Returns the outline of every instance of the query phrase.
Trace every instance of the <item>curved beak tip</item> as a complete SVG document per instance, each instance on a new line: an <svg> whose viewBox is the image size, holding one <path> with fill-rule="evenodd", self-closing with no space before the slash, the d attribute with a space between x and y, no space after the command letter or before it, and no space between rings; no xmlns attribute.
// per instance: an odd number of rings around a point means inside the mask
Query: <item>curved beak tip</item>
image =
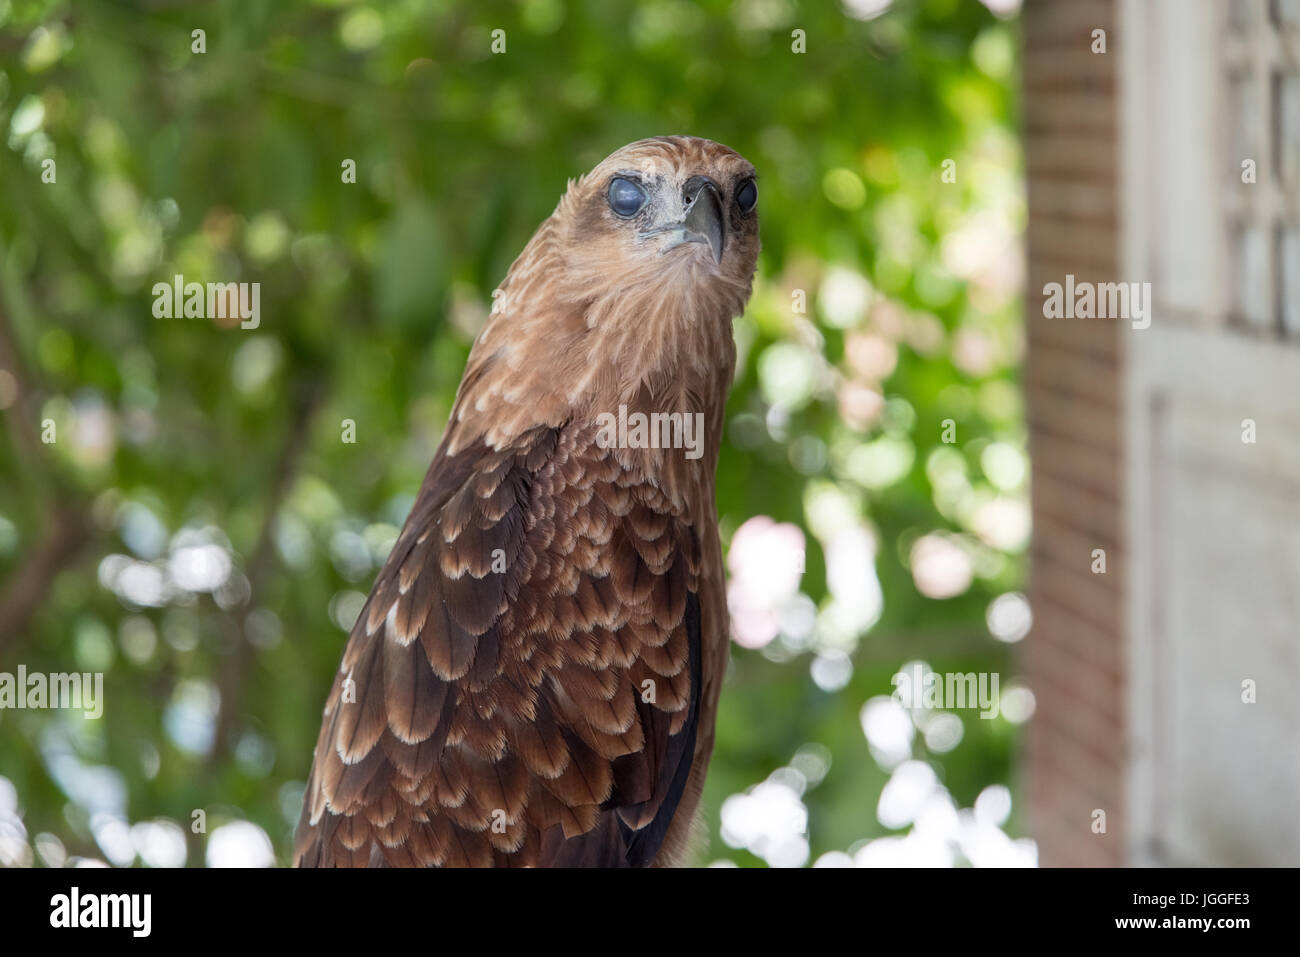
<svg viewBox="0 0 1300 957"><path fill-rule="evenodd" d="M691 207L682 224L688 241L702 242L708 245L716 263L721 261L725 243L725 228L721 200L716 189L710 184L704 184L699 190Z"/></svg>

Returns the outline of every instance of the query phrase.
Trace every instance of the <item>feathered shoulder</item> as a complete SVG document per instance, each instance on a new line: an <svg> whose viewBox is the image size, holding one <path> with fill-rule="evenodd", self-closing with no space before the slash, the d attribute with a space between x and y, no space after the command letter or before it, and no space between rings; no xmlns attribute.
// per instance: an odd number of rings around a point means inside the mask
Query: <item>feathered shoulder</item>
<svg viewBox="0 0 1300 957"><path fill-rule="evenodd" d="M593 428L567 424L532 429L501 449L479 440L451 455L445 442L351 635L326 706L296 843L296 863L310 866L641 865L653 860L680 798L694 753L700 686L699 537L682 507L596 442Z"/></svg>

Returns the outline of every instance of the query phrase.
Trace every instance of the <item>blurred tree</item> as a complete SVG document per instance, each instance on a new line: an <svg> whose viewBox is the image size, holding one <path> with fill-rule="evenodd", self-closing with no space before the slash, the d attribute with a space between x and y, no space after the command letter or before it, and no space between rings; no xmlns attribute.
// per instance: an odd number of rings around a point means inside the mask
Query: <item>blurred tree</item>
<svg viewBox="0 0 1300 957"><path fill-rule="evenodd" d="M735 327L741 359L718 484L738 638L704 810L712 838L699 860L800 865L836 851L879 862L924 808L982 801L977 819L994 828L1006 815L1015 723L1028 713L1024 692L1007 695L1026 608L1016 592L1028 528L1023 420L1016 383L1022 203L1014 120L1015 27L973 0L618 2L367 3L251 0L198 5L0 1L0 407L5 410L0 457L0 670L104 672L106 715L97 722L70 711L0 711L0 863L57 863L80 854L119 864L285 860L324 697L347 632L439 440L468 348L504 271L573 177L619 145L651 134L692 133L728 143L759 167L764 250L752 305ZM905 712L887 699L900 666L921 657L937 670L1001 673L1005 708L995 721L970 710ZM260 283L260 322L156 317L154 284L184 281ZM917 825L910 849L953 859L954 839L925 845Z"/></svg>

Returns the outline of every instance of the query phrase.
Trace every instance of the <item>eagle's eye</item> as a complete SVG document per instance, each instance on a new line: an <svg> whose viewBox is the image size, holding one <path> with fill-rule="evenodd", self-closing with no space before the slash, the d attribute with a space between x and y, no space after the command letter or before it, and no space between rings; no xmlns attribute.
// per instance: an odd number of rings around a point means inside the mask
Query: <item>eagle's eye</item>
<svg viewBox="0 0 1300 957"><path fill-rule="evenodd" d="M753 179L748 179L736 190L736 201L742 212L749 212L755 207L758 197L756 184Z"/></svg>
<svg viewBox="0 0 1300 957"><path fill-rule="evenodd" d="M641 209L646 200L646 195L643 189L636 183L626 178L616 177L610 184L608 194L608 201L611 208L616 214L622 217L631 217Z"/></svg>

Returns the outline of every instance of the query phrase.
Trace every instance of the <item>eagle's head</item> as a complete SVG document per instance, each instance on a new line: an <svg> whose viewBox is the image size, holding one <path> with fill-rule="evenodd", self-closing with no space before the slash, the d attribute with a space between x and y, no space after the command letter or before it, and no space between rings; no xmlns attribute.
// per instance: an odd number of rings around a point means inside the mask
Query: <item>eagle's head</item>
<svg viewBox="0 0 1300 957"><path fill-rule="evenodd" d="M698 137L674 136L641 140L621 148L569 185L552 215L541 224L495 293L492 312L472 351L453 417L453 451L481 436L497 446L526 428L592 416L630 402L657 409L706 411L719 422L736 359L730 321L743 311L750 294L759 251L756 172L748 161L726 146Z"/></svg>
<svg viewBox="0 0 1300 957"><path fill-rule="evenodd" d="M625 285L677 283L732 284L747 294L759 250L757 205L758 195L754 166L730 148L703 138L677 136L641 140L616 151L581 179L572 183L557 212L565 214L567 247L573 251L570 267L600 273Z"/></svg>

